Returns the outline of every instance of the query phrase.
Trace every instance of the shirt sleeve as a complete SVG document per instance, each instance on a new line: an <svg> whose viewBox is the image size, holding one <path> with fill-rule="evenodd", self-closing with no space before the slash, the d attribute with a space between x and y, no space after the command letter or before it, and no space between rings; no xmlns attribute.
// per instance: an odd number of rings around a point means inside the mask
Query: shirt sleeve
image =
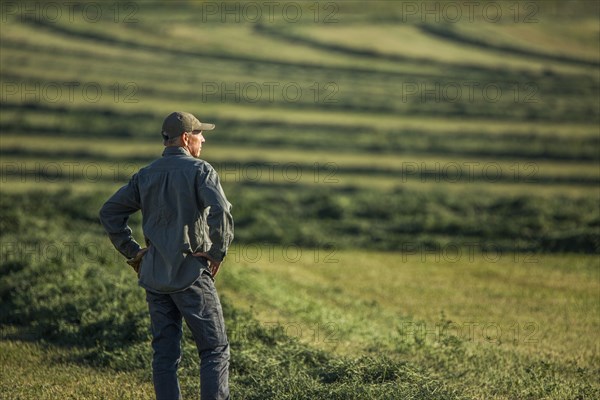
<svg viewBox="0 0 600 400"><path fill-rule="evenodd" d="M208 252L209 256L217 261L222 261L227 253L227 250L233 239L234 235L234 224L231 212L231 205L228 201L222 189L218 175L214 169L210 168L206 174L200 174L200 180L198 190L199 197L203 208L208 210L206 221L209 233L209 238L212 244Z"/></svg>
<svg viewBox="0 0 600 400"><path fill-rule="evenodd" d="M128 224L129 216L140 209L140 199L139 192L137 188L137 175L134 175L131 179L128 184L120 188L113 196L108 199L102 207L99 213L100 220L110 239L117 250L127 258L132 258L136 256L141 247L132 237L132 231Z"/></svg>

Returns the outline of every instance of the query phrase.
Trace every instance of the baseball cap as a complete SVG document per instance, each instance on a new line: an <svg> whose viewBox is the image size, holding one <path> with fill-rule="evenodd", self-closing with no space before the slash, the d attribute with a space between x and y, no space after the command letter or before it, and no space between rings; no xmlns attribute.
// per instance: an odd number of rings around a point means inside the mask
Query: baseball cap
<svg viewBox="0 0 600 400"><path fill-rule="evenodd" d="M194 115L186 112L173 112L164 119L162 127L162 135L166 136L170 139L179 136L184 132L191 132L197 130L207 131L215 129L215 124L204 123L200 122Z"/></svg>

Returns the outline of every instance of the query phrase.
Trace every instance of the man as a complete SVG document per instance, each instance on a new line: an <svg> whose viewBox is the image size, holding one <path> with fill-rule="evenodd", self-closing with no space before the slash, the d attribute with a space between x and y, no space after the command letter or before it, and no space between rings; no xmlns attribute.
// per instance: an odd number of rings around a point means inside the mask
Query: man
<svg viewBox="0 0 600 400"><path fill-rule="evenodd" d="M100 211L100 219L113 244L128 260L138 274L140 286L145 287L151 322L153 357L153 379L157 400L173 400L181 398L177 372L181 354L182 317L193 334L200 357L201 399L228 399L229 342L226 335L220 301L213 283L233 237L233 221L230 212L231 206L222 190L217 172L205 161L198 159L204 142L203 132L215 129L213 124L202 123L190 113L174 112L163 121L162 132L165 148L162 157L139 171L103 205ZM130 215L138 210L142 212L146 248L142 248L132 237L132 232L127 223Z"/></svg>

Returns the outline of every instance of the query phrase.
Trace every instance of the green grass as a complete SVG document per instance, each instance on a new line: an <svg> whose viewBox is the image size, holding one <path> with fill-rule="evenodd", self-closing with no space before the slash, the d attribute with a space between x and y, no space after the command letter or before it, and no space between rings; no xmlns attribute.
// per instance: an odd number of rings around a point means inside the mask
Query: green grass
<svg viewBox="0 0 600 400"><path fill-rule="evenodd" d="M407 148L407 154L368 151L370 144L360 141L355 145L365 147L365 153L358 155L354 149L341 149L334 153L323 149L317 144L313 151L307 152L285 141L273 151L267 151L260 144L261 139L254 135L255 142L242 147L227 139L237 135L227 131L210 134L202 156L221 171L226 185L249 183L265 185L276 184L308 185L345 188L353 187L386 191L402 189L422 191L441 190L468 195L474 191L517 195L529 195L534 187L536 195L598 198L597 184L600 177L596 160L568 159L585 151L592 157L593 148L586 144L590 136L580 142L564 133L549 140L543 133L534 141L545 147L547 142L556 143L557 159L538 158L535 153L510 156L510 152L523 147L520 141L512 148L501 148L508 140L497 141L495 133L465 136L465 142L486 137L501 152L509 152L508 158L495 158L492 145L483 153L475 142L473 156L466 154L464 147L454 147L460 154L446 154L441 150L419 154L408 150L411 146L418 147L423 135L402 133L405 138L399 142ZM0 142L0 154L3 160L2 176L5 191L24 190L42 183L47 189L72 187L76 190L86 190L81 186L91 183L94 188L110 188L110 183L122 184L141 166L160 155L163 147L158 140L103 138L96 140L91 147L88 139L77 137L50 137L46 135L33 135L25 145L20 135L6 134ZM440 135L439 139L454 144L457 140ZM533 147L527 147L525 151L531 152Z"/></svg>
<svg viewBox="0 0 600 400"><path fill-rule="evenodd" d="M429 332L425 335L429 341L454 334L478 343L520 353L576 362L582 366L593 367L600 361L598 344L593 333L600 324L596 299L599 275L596 258L591 256L530 254L512 253L498 250L482 252L474 246L459 251L452 245L437 252L415 247L403 253L380 253L369 251L346 251L334 248L299 249L295 247L254 246L246 245L232 249L232 258L222 277L223 292L229 297L236 296L238 304L247 304L265 322L279 321L300 326L300 337L325 348L351 354L358 348L367 351L383 346L394 352L396 343L403 342L401 325L406 324L405 333L419 334L418 323L422 322ZM440 315L456 324L452 330L442 331L439 325ZM319 326L326 330L316 337L313 329ZM363 324L367 316L370 323Z"/></svg>
<svg viewBox="0 0 600 400"><path fill-rule="evenodd" d="M300 247L285 237L281 243L249 236L253 229L244 226L244 206L252 208L249 196L259 200L262 194L242 187L246 202L236 201L240 235L217 282L226 306L227 325L232 342L232 390L238 398L418 398L595 398L598 394L598 345L594 335L600 325L598 309L599 272L596 255L521 253L463 247L458 258L452 241L440 251L419 243L403 252L383 252L344 249L336 236L325 236L321 248ZM95 220L95 213L107 193L94 191L83 195L74 193L3 195L2 258L0 286L4 330L2 344L5 370L1 384L14 398L49 398L74 396L76 390L85 398L150 397L147 317L141 289L135 286L133 275L111 247ZM197 363L188 337L181 380L187 397L197 392ZM140 237L138 216L133 220L136 236ZM283 203L287 213L293 215L294 209ZM303 229L311 236L310 220ZM239 192L229 191L234 200ZM306 209L307 216L318 212ZM18 374L25 367L31 372Z"/></svg>
<svg viewBox="0 0 600 400"><path fill-rule="evenodd" d="M47 400L60 398L65 399L154 399L154 390L150 381L146 378L141 377L139 373L125 372L116 372L112 370L102 369L60 361L72 355L73 349L63 349L41 345L37 343L20 340L8 339L15 333L7 328L3 328L0 344L0 357L3 367L0 373L0 390L4 398L17 400L28 399L40 399Z"/></svg>
<svg viewBox="0 0 600 400"><path fill-rule="evenodd" d="M441 62L459 66L472 65L487 67L517 69L540 72L546 65L544 61L533 61L527 57L521 56L506 58L503 53L487 52L457 43L449 43L443 39L429 35L417 25L393 23L360 27L339 25L314 27L301 29L296 33L297 37L310 39L318 43L324 43L329 46L333 44L352 51L373 51L383 56L413 58L434 63ZM473 24L464 24L469 26L471 36L477 36L481 30L488 29L495 24L482 22ZM569 66L558 66L558 70L570 73L577 73L586 72L586 68L580 68ZM506 35L507 31L516 35L523 34L520 30L514 28L520 26L516 24L507 29L506 25L496 30ZM589 58L595 43L592 42L577 54L584 54ZM556 42L547 43L551 51ZM588 24L588 29L593 33L593 26ZM561 50L566 47L563 42ZM531 30L538 31L537 27Z"/></svg>

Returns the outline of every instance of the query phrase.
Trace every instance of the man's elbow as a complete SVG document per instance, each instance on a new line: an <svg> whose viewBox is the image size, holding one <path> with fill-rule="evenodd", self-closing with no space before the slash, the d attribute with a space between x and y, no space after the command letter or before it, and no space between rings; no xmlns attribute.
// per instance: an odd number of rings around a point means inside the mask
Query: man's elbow
<svg viewBox="0 0 600 400"><path fill-rule="evenodd" d="M107 202L103 204L98 213L98 216L101 224L106 228L109 218L109 209L108 202Z"/></svg>

